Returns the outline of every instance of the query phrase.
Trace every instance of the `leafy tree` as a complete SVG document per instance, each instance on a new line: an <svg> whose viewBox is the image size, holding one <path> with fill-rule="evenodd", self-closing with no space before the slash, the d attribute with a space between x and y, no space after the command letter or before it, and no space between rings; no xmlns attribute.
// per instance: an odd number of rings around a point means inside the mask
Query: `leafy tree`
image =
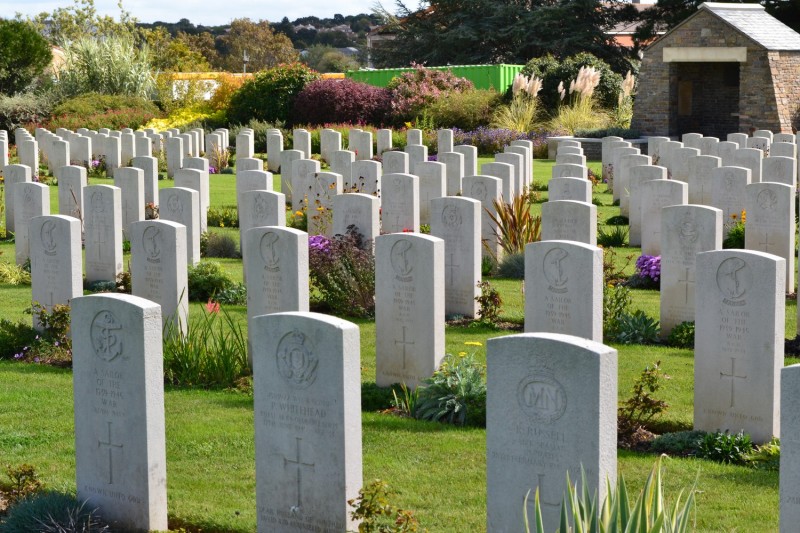
<svg viewBox="0 0 800 533"><path fill-rule="evenodd" d="M28 23L16 20L6 20L0 19L0 62L0 94L11 95L24 91L37 77L41 75L52 60L52 51L46 40Z"/></svg>
<svg viewBox="0 0 800 533"><path fill-rule="evenodd" d="M210 64L200 52L190 48L186 41L178 38L172 38L164 26L153 29L142 30L143 37L151 52L151 66L158 71L189 72L207 71L211 69Z"/></svg>
<svg viewBox="0 0 800 533"><path fill-rule="evenodd" d="M176 40L186 45L192 52L200 54L212 67L216 68L220 61L220 57L215 45L215 37L209 32L203 32L195 34L186 33L179 31L177 35Z"/></svg>
<svg viewBox="0 0 800 533"><path fill-rule="evenodd" d="M344 72L348 70L358 70L359 64L357 60L330 46L322 45L312 45L304 54L301 61L318 72L322 73L333 72Z"/></svg>
<svg viewBox="0 0 800 533"><path fill-rule="evenodd" d="M551 53L558 57L564 57L584 51L588 51L610 63L620 70L627 70L629 52L615 45L604 30L622 21L633 20L638 15L633 7L618 0L606 1L592 0L428 0L426 9L412 10L398 0L396 14L382 13L397 38L376 50L373 57L377 66L399 66L414 62L432 65L498 63L523 63L532 58Z"/></svg>
<svg viewBox="0 0 800 533"><path fill-rule="evenodd" d="M119 22L110 16L99 16L94 6L94 0L73 0L73 6L56 8L52 13L43 12L33 17L30 21L51 43L61 46L88 36L103 37L137 36L136 19L123 9L121 0L117 3L120 10Z"/></svg>
<svg viewBox="0 0 800 533"><path fill-rule="evenodd" d="M238 72L242 70L243 64L243 55L246 50L249 57L248 70L255 72L270 68L282 63L297 61L298 53L294 48L289 38L284 35L274 33L268 21L264 20L254 22L247 18L233 19L229 32L224 36L218 38L218 48L222 53L220 67L229 72Z"/></svg>

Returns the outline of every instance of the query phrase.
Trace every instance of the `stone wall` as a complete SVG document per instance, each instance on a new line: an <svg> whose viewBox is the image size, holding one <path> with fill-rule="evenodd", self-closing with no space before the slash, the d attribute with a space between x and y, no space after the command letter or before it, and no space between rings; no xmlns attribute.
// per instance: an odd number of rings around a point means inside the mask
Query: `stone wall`
<svg viewBox="0 0 800 533"><path fill-rule="evenodd" d="M683 73L679 63L663 63L663 49L667 47L745 47L747 51L747 62L740 64L739 83L739 123L732 131L748 132L752 128L787 132L791 131L791 117L800 102L800 91L798 87L800 75L800 52L768 52L761 46L708 11L702 9L649 47L645 52L641 67L632 127L645 135L662 135L675 136L680 133L677 112L677 86L679 78ZM710 73L715 67L719 63L707 63ZM711 120L725 124L727 119ZM773 74L776 78L777 90L772 81ZM705 98L701 100L711 101L713 110L713 98Z"/></svg>

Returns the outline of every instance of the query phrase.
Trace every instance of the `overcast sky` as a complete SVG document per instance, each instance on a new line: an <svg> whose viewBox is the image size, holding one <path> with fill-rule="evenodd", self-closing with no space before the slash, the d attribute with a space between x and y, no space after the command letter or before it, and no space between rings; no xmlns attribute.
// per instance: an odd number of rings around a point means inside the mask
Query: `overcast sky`
<svg viewBox="0 0 800 533"><path fill-rule="evenodd" d="M330 18L337 13L345 16L371 12L376 0L303 0L297 1L261 0L123 0L123 7L141 22L176 22L182 18L186 18L195 24L212 25L226 25L233 19L247 17L254 20L266 19L272 22L279 22L285 15L289 20L312 15L321 18ZM45 0L0 0L0 17L11 18L17 12L32 16L44 11L51 12L58 7L68 7L75 4L70 0L51 1ZM95 0L95 7L99 13L118 17L117 0ZM383 5L391 10L395 10L393 0L383 0ZM417 2L410 0L406 5L415 6Z"/></svg>

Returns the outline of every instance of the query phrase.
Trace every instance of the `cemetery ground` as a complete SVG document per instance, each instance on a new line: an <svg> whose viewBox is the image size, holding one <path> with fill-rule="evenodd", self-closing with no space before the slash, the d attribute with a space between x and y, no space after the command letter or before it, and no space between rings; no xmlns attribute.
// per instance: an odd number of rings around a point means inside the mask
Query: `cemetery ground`
<svg viewBox="0 0 800 533"><path fill-rule="evenodd" d="M165 392L168 496L170 528L192 531L254 531L256 522L253 394L236 390L205 390L166 386ZM485 430L418 421L366 410L363 415L364 483L380 477L395 491L394 504L414 511L422 526L433 532L483 531L486 526L486 477ZM75 455L71 370L41 365L0 360L0 465L32 464L47 488L71 492L75 491ZM669 498L675 498L681 488L689 488L697 479L696 531L776 531L778 522L778 473L690 458L674 458L664 461L664 487ZM693 402L693 350L662 346L612 345L619 351L619 399L629 397L633 383L646 366L658 361L669 376L658 396L670 405L658 422L665 431L691 429ZM465 351L465 342L479 341L478 358L484 362L486 339L516 332L483 327L447 326L446 335L447 353ZM503 298L501 319L522 325L524 302L521 280L489 278ZM655 460L656 455L619 450L619 469L630 489L639 490ZM30 286L1 285L0 316L10 320L31 320L23 311L30 306ZM375 321L347 318L360 326L362 385L375 382ZM235 175L211 175L211 207L235 205ZM595 186L594 200L598 205L598 229L607 229L606 220L620 213L602 184ZM659 292L632 288L634 307L657 319L659 313ZM542 201L547 199L546 184L553 161L534 161L535 184ZM623 247L615 250L620 267L632 255L626 274L631 274L640 249ZM234 280L242 281L241 260L215 258ZM787 300L785 337L795 337L795 300ZM14 244L1 242L0 261L13 261ZM236 319L246 323L244 306L225 306ZM192 303L189 320L200 320L205 305ZM238 241L238 228L209 228L212 232L227 233ZM52 212L57 212L57 190L51 187ZM112 182L104 179L90 179L90 184ZM599 174L599 162L589 166ZM276 191L281 180L275 175ZM798 362L787 357L786 364Z"/></svg>

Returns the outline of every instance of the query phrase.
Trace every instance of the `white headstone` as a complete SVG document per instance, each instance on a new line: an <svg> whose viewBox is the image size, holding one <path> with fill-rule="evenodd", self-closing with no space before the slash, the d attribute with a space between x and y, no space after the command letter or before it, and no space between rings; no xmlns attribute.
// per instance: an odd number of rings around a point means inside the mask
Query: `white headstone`
<svg viewBox="0 0 800 533"><path fill-rule="evenodd" d="M631 172L632 168L639 166L651 166L652 162L651 157L639 154L621 155L618 160L618 166L615 170L615 177L614 188L619 190L620 204L620 215L630 218L631 213L630 206Z"/></svg>
<svg viewBox="0 0 800 533"><path fill-rule="evenodd" d="M757 183L761 181L761 176L763 157L763 152L756 148L741 148L734 152L732 166L737 166L750 169L751 173L751 183Z"/></svg>
<svg viewBox="0 0 800 533"><path fill-rule="evenodd" d="M658 179L644 182L640 185L641 201L640 207L641 213L641 244L642 254L657 256L661 255L661 220L663 208L668 206L688 204L688 188L687 184L679 181Z"/></svg>
<svg viewBox="0 0 800 533"><path fill-rule="evenodd" d="M797 494L797 488L800 483L800 472L796 467L800 458L800 417L796 409L790 408L795 405L800 397L800 365L794 364L781 369L780 384L780 405L785 406L780 412L780 432L779 436L781 452L779 479L780 527L780 533L792 533L800 521L800 501Z"/></svg>
<svg viewBox="0 0 800 533"><path fill-rule="evenodd" d="M420 217L420 224L430 224L430 201L436 198L441 197L446 195L446 169L443 163L426 161L415 165L413 173L419 177Z"/></svg>
<svg viewBox="0 0 800 533"><path fill-rule="evenodd" d="M697 254L696 313L694 371L694 429L709 431L745 431L755 443L764 443L779 433L779 370L783 366L785 317L784 292L785 262L782 258L761 252L737 250L721 250Z"/></svg>
<svg viewBox="0 0 800 533"><path fill-rule="evenodd" d="M311 133L304 129L295 129L293 132L293 149L302 151L305 159L310 159L312 154L311 147Z"/></svg>
<svg viewBox="0 0 800 533"><path fill-rule="evenodd" d="M712 170L721 166L721 160L719 157L704 155L700 155L689 159L687 183L688 185L688 198L690 203L702 205L710 205L711 199L711 185L710 178Z"/></svg>
<svg viewBox="0 0 800 533"><path fill-rule="evenodd" d="M569 200L579 201L588 203L592 203L592 184L587 180L579 178L571 178L552 178L548 183L548 201Z"/></svg>
<svg viewBox="0 0 800 533"><path fill-rule="evenodd" d="M292 180L294 173L293 166L295 162L303 159L303 153L298 150L282 150L280 153L281 164L280 162L281 182L281 192L286 196L287 200L294 205L295 201L294 195L292 193ZM302 202L303 193L299 195L300 202Z"/></svg>
<svg viewBox="0 0 800 533"><path fill-rule="evenodd" d="M443 153L453 152L453 130L449 129L439 129L437 132L437 154L441 155Z"/></svg>
<svg viewBox="0 0 800 533"><path fill-rule="evenodd" d="M382 186L382 166L380 162L369 160L357 160L352 163L351 171L350 188L344 188L344 192L363 193L379 197Z"/></svg>
<svg viewBox="0 0 800 533"><path fill-rule="evenodd" d="M200 260L200 218L199 193L192 189L177 187L163 188L160 192L161 203L159 207L159 219L176 222L186 227L186 237L187 265L196 265Z"/></svg>
<svg viewBox="0 0 800 533"><path fill-rule="evenodd" d="M145 216L144 187L144 174L142 170L134 167L122 167L116 170L114 178L114 186L120 189L121 197L122 231L125 240L131 240L130 226L132 223L144 220Z"/></svg>
<svg viewBox="0 0 800 533"><path fill-rule="evenodd" d="M793 293L795 286L794 280L795 238L796 231L795 214L795 197L794 188L788 185L778 183L762 182L746 186L746 216L745 249L756 250L782 257L786 263L786 293Z"/></svg>
<svg viewBox="0 0 800 533"><path fill-rule="evenodd" d="M272 172L283 172L282 167L282 157L281 153L283 150L283 138L280 132L267 133L267 158L268 170ZM283 194L286 194L285 189Z"/></svg>
<svg viewBox="0 0 800 533"><path fill-rule="evenodd" d="M445 315L444 298L444 241L431 236L406 233L384 234L376 238L376 309L376 383L380 386L386 386L396 383L404 383L411 388L415 388L438 368L444 356L444 319Z"/></svg>
<svg viewBox="0 0 800 533"><path fill-rule="evenodd" d="M183 187L195 190L200 194L200 229L201 233L207 231L207 214L211 199L207 196L208 190L205 185L208 181L208 174L200 170L194 169L181 169L175 172L174 182L176 187Z"/></svg>
<svg viewBox="0 0 800 533"><path fill-rule="evenodd" d="M617 469L617 351L597 342L566 335L547 333L526 333L490 339L487 343L487 481L487 532L520 531L526 513L530 521L533 516L534 493L538 490L545 532L558 528L561 502L566 491L566 473L572 481L580 479L582 471L586 472L586 491L603 501L607 485L615 486Z"/></svg>
<svg viewBox="0 0 800 533"><path fill-rule="evenodd" d="M376 155L381 156L385 152L392 150L393 146L392 131L391 129L379 129L376 133L376 142L377 146Z"/></svg>
<svg viewBox="0 0 800 533"><path fill-rule="evenodd" d="M37 302L51 312L55 304L70 305L73 298L83 295L81 240L81 222L76 218L63 215L52 215L32 218L29 227L32 302ZM34 327L38 326L36 316L34 314Z"/></svg>
<svg viewBox="0 0 800 533"><path fill-rule="evenodd" d="M711 205L723 211L723 240L727 235L732 224L739 219L745 207L746 188L750 183L750 170L745 168L724 166L712 170L711 177Z"/></svg>
<svg viewBox="0 0 800 533"><path fill-rule="evenodd" d="M496 210L494 202L502 200L502 184L501 179L489 176L478 175L476 176L466 176L463 181L464 196L472 198L481 202L481 228L482 256L499 260L502 254L502 250L497 237L495 226L490 215L495 216Z"/></svg>
<svg viewBox="0 0 800 533"><path fill-rule="evenodd" d="M381 204L382 233L397 233L405 231L414 232L419 232L420 219L419 210L419 177L410 174L398 173L382 175L383 186Z"/></svg>
<svg viewBox="0 0 800 533"><path fill-rule="evenodd" d="M464 157L464 176L470 176L477 175L478 171L477 163L478 159L478 154L477 147L470 145L455 145L452 151L462 154Z"/></svg>
<svg viewBox="0 0 800 533"><path fill-rule="evenodd" d="M567 200L559 200L557 201L549 201L542 204L541 240L568 240L585 243L593 246L597 245L597 209L594 204Z"/></svg>
<svg viewBox="0 0 800 533"><path fill-rule="evenodd" d="M161 310L158 304L135 296L116 294L104 294L74 298L72 306L73 366L77 497L92 509L98 508L105 520L117 522L121 528L137 530L167 530L167 494Z"/></svg>
<svg viewBox="0 0 800 533"><path fill-rule="evenodd" d="M15 260L17 265L24 265L30 258L30 250L29 231L31 220L36 217L50 215L50 192L48 186L40 183L23 182L15 184L14 191L16 207L14 211L15 243Z"/></svg>
<svg viewBox="0 0 800 533"><path fill-rule="evenodd" d="M772 182L781 183L795 187L797 182L797 161L795 158L771 155L773 156L764 159L762 163L762 182Z"/></svg>
<svg viewBox="0 0 800 533"><path fill-rule="evenodd" d="M58 181L58 192L59 214L76 218L82 221L84 217L83 204L83 188L87 186L87 175L85 167L69 165L56 169L55 174Z"/></svg>
<svg viewBox="0 0 800 533"><path fill-rule="evenodd" d="M342 143L341 134L337 131L327 128L325 128L320 131L320 153L324 161L331 163L331 157L333 153L342 149Z"/></svg>
<svg viewBox="0 0 800 533"><path fill-rule="evenodd" d="M382 159L383 174L398 173L409 174L409 156L407 152L392 150L392 151L383 152Z"/></svg>
<svg viewBox="0 0 800 533"><path fill-rule="evenodd" d="M159 205L158 169L158 159L150 156L136 156L131 161L131 166L142 170L144 183L144 200L145 204L150 204Z"/></svg>
<svg viewBox="0 0 800 533"><path fill-rule="evenodd" d="M404 151L408 154L409 169L411 173L416 174L416 166L421 163L428 161L428 148L424 145L412 145L410 144L405 147Z"/></svg>
<svg viewBox="0 0 800 533"><path fill-rule="evenodd" d="M86 280L90 282L95 281L115 281L117 276L123 271L121 190L117 187L106 185L89 185L84 190L84 205L86 212L84 220L85 240Z"/></svg>
<svg viewBox="0 0 800 533"><path fill-rule="evenodd" d="M481 175L492 176L500 179L502 183L502 196L504 201L511 202L517 192L514 187L515 183L515 174L513 165L506 163L490 162L481 164Z"/></svg>
<svg viewBox="0 0 800 533"><path fill-rule="evenodd" d="M286 226L285 196L281 193L265 190L249 190L239 195L239 219L240 243L244 242L247 231L253 228L269 226ZM240 246L245 277L247 280L247 271L250 251L244 246Z"/></svg>
<svg viewBox="0 0 800 533"><path fill-rule="evenodd" d="M26 165L16 164L14 165L6 165L3 169L3 173L5 188L4 194L5 210L5 221L7 231L16 232L14 221L15 215L15 189L18 183L32 183L32 175L31 168Z"/></svg>
<svg viewBox="0 0 800 533"><path fill-rule="evenodd" d="M464 176L464 157L460 153L454 152L440 152L437 157L437 161L445 165L446 185L446 194L449 196L455 196L461 194L462 186L462 180Z"/></svg>

